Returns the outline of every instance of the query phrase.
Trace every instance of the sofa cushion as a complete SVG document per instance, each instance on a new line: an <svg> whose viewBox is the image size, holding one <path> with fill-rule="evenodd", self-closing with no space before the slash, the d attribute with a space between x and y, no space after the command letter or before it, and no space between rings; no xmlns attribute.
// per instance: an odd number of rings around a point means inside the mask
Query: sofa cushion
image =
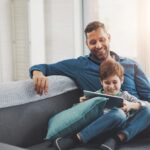
<svg viewBox="0 0 150 150"><path fill-rule="evenodd" d="M2 143L0 143L0 150L27 150L27 149L22 148L14 146L8 144Z"/></svg>
<svg viewBox="0 0 150 150"><path fill-rule="evenodd" d="M50 119L48 125L48 132L46 138L46 139L53 140L58 137L64 136L75 133L79 132L79 131L102 114L104 106L105 106L107 99L108 98L100 97L95 97L88 100L84 102L80 103L79 103L69 109L68 109L57 114L51 118Z"/></svg>

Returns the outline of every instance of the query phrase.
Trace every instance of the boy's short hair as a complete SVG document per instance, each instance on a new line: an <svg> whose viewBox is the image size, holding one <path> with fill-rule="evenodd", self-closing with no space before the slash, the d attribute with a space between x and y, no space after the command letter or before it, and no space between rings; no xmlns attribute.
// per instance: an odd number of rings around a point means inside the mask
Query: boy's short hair
<svg viewBox="0 0 150 150"><path fill-rule="evenodd" d="M124 69L122 65L114 60L115 59L109 59L105 61L104 61L101 63L99 71L100 71L100 79L101 81L106 79L107 78L111 76L116 75L121 79L123 78L124 74Z"/></svg>

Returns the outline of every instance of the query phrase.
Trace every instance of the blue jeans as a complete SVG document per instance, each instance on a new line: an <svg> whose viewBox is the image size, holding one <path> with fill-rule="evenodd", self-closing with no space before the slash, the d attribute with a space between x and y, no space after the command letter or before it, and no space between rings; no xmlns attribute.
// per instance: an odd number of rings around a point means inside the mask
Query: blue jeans
<svg viewBox="0 0 150 150"><path fill-rule="evenodd" d="M80 132L78 133L81 139L84 143L86 143L91 140L95 137L99 135L103 135L105 132L110 131L114 129L121 129L121 128L124 124L127 119L126 115L122 109L116 108L114 108L105 114L101 116L93 122L90 124Z"/></svg>
<svg viewBox="0 0 150 150"><path fill-rule="evenodd" d="M133 116L127 120L125 124L124 125L123 129L120 131L126 135L126 141L129 141L130 140L136 135L145 129L150 125L150 105L148 102L147 105L143 107L134 114L134 116Z"/></svg>

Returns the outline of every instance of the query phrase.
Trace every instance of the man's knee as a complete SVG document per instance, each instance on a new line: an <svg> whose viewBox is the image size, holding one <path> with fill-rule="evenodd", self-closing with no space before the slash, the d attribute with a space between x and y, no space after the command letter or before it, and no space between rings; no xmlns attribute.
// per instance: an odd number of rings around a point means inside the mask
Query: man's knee
<svg viewBox="0 0 150 150"><path fill-rule="evenodd" d="M142 112L148 115L150 115L150 104L148 103L146 103L146 105L142 107Z"/></svg>

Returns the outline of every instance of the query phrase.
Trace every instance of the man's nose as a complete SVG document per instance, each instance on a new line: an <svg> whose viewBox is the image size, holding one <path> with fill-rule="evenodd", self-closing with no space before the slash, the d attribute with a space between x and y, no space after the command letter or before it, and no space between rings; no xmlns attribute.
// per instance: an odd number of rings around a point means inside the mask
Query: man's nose
<svg viewBox="0 0 150 150"><path fill-rule="evenodd" d="M102 46L101 42L98 41L96 44L96 48L101 48Z"/></svg>

